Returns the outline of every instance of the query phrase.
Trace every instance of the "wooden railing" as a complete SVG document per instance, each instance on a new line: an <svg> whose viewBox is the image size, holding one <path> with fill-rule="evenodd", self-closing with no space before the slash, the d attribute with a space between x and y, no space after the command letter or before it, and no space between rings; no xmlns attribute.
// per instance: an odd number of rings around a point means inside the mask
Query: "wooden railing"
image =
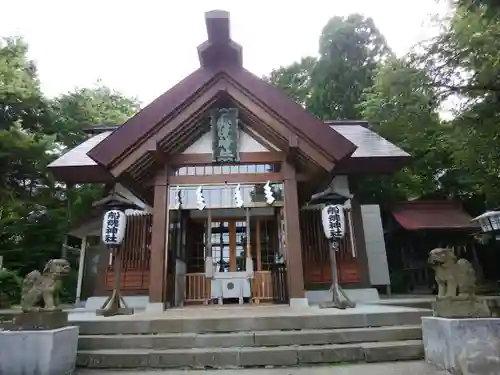
<svg viewBox="0 0 500 375"><path fill-rule="evenodd" d="M257 271L253 280L252 297L254 303L258 304L264 301L272 301L273 297L272 279L270 271Z"/></svg>
<svg viewBox="0 0 500 375"><path fill-rule="evenodd" d="M200 303L207 304L211 297L211 281L205 277L205 273L189 273L185 275L185 304ZM252 281L252 301L257 304L263 302L272 301L273 297L271 271L255 271L255 277Z"/></svg>
<svg viewBox="0 0 500 375"><path fill-rule="evenodd" d="M202 303L207 304L211 296L211 284L210 280L206 278L204 273L191 273L185 275L185 303Z"/></svg>

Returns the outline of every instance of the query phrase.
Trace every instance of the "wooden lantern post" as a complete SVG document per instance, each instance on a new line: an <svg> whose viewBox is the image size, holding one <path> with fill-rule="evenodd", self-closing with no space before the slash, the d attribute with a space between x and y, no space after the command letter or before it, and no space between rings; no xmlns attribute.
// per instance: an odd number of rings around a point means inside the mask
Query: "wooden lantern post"
<svg viewBox="0 0 500 375"><path fill-rule="evenodd" d="M355 307L355 303L350 300L339 284L338 277L336 257L336 253L339 248L339 240L343 238L345 234L345 224L344 209L343 205L335 205L331 204L325 206L322 210L322 222L325 234L325 235L329 241L329 248L332 277L332 285L331 287L333 300L320 304L320 308L337 308L342 309Z"/></svg>
<svg viewBox="0 0 500 375"><path fill-rule="evenodd" d="M126 303L121 295L120 288L121 254L120 248L124 238L126 227L126 216L125 211L126 207L122 204L110 204L110 209L104 215L102 227L102 240L107 246L113 257L114 267L114 282L112 294L107 299L99 311L98 309L96 314L105 316L124 315L128 315L133 314L133 309L127 307Z"/></svg>
<svg viewBox="0 0 500 375"><path fill-rule="evenodd" d="M344 205L348 200L352 198L352 195L346 195L342 192L337 191L332 184L330 187L324 191L313 195L309 203L315 205L322 205L321 218L325 235L329 242L329 249L332 277L332 301L320 303L319 308L337 308L342 309L355 307L355 303L350 300L339 284L338 279L337 265L336 258L336 254L340 246L339 241L345 236L345 226Z"/></svg>

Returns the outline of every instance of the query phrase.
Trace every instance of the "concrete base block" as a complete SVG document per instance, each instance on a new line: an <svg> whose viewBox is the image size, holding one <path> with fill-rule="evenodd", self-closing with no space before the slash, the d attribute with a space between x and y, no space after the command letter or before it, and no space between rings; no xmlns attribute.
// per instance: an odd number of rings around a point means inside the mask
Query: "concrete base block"
<svg viewBox="0 0 500 375"><path fill-rule="evenodd" d="M145 312L152 313L161 313L165 311L165 307L163 303L150 303L152 302L148 303L147 304L145 308Z"/></svg>
<svg viewBox="0 0 500 375"><path fill-rule="evenodd" d="M468 375L498 375L500 367L500 318L453 319L436 317L422 317L422 330L426 361L439 369L446 370L453 374Z"/></svg>
<svg viewBox="0 0 500 375"><path fill-rule="evenodd" d="M306 298L290 298L290 302L289 303L291 307L308 307L309 305L308 299Z"/></svg>
<svg viewBox="0 0 500 375"><path fill-rule="evenodd" d="M0 374L17 375L35 374L40 375L68 375L73 373L76 361L79 328L70 326L51 330L23 331L0 331Z"/></svg>
<svg viewBox="0 0 500 375"><path fill-rule="evenodd" d="M150 297L146 296L122 296L125 302L129 308L140 309L144 309L148 302ZM85 309L90 310L95 310L100 309L103 304L107 300L108 296L94 296L88 298L85 304Z"/></svg>
<svg viewBox="0 0 500 375"><path fill-rule="evenodd" d="M134 309L130 308L126 308L122 307L123 308L113 309L107 309L109 308L104 309L100 309L96 310L96 315L101 316L108 317L112 316L125 315L133 315L134 313Z"/></svg>
<svg viewBox="0 0 500 375"><path fill-rule="evenodd" d="M344 289L344 291L352 302L367 303L371 303L380 301L380 297L376 288L364 288L362 289ZM310 305L316 305L325 302L332 301L333 297L331 290L317 290L315 291L306 291L305 293Z"/></svg>

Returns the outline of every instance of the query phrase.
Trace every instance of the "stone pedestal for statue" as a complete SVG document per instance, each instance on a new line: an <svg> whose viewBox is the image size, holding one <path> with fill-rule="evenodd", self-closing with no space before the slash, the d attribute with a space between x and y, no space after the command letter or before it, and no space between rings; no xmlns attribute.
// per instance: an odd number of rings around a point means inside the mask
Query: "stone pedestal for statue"
<svg viewBox="0 0 500 375"><path fill-rule="evenodd" d="M491 317L491 312L486 301L482 301L475 297L473 297L462 299L458 297L449 298L437 299L432 305L434 313L434 316L448 318L486 318Z"/></svg>
<svg viewBox="0 0 500 375"><path fill-rule="evenodd" d="M500 375L500 318L467 318L455 319L436 317L422 317L422 330L426 362L442 370L448 370L451 374L464 375Z"/></svg>
<svg viewBox="0 0 500 375"><path fill-rule="evenodd" d="M0 330L0 374L19 375L31 374L44 375L68 375L73 373L75 367L78 341L78 327L68 326L68 318L67 313L60 311L29 311L19 313L14 315L10 330Z"/></svg>
<svg viewBox="0 0 500 375"><path fill-rule="evenodd" d="M452 249L442 248L436 248L430 252L428 262L434 270L438 287L438 296L433 305L434 317L422 317L422 330L426 361L440 369L446 370L455 375L500 375L500 318L491 318L491 312L485 301L480 301L476 295L477 288L475 271L470 263L465 259L457 259Z"/></svg>
<svg viewBox="0 0 500 375"><path fill-rule="evenodd" d="M68 313L60 310L49 311L45 310L39 311L26 311L13 315L13 330L52 330L68 326Z"/></svg>
<svg viewBox="0 0 500 375"><path fill-rule="evenodd" d="M75 369L79 331L78 327L68 326L68 314L58 308L57 281L69 272L70 267L68 261L64 259L49 260L41 273L37 270L32 271L24 278L22 288L21 310L2 317L1 326L5 328L0 331L0 375L25 375L29 374L44 375L71 375Z"/></svg>

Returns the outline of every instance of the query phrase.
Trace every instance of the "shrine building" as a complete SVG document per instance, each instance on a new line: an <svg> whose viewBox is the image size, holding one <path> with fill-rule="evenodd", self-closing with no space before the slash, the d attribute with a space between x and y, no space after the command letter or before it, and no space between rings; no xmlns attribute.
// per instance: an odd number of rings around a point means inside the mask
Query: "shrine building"
<svg viewBox="0 0 500 375"><path fill-rule="evenodd" d="M230 36L229 14L224 11L210 11L205 14L208 39L197 47L200 67L121 125L95 127L90 130L88 139L50 164L49 169L56 179L71 184L104 183L108 195L94 204L95 214L73 228L69 234L82 238L77 296L88 307L99 307L113 287L113 260L101 239L102 216L109 202L126 202L134 207L126 210L127 226L119 260L121 264L120 284L129 306L154 311L190 304L249 303L288 303L293 306L314 303L328 298L331 275L328 244L323 231L321 219L322 200L314 198L327 196L343 203L345 215L345 233L337 253L339 282L348 292L365 296L378 293L374 287L387 287L390 283L379 206L361 205L356 196L356 184L360 176L392 173L409 162L410 155L373 132L365 121L322 121L306 111L283 92L267 83L243 67L243 49Z"/></svg>

